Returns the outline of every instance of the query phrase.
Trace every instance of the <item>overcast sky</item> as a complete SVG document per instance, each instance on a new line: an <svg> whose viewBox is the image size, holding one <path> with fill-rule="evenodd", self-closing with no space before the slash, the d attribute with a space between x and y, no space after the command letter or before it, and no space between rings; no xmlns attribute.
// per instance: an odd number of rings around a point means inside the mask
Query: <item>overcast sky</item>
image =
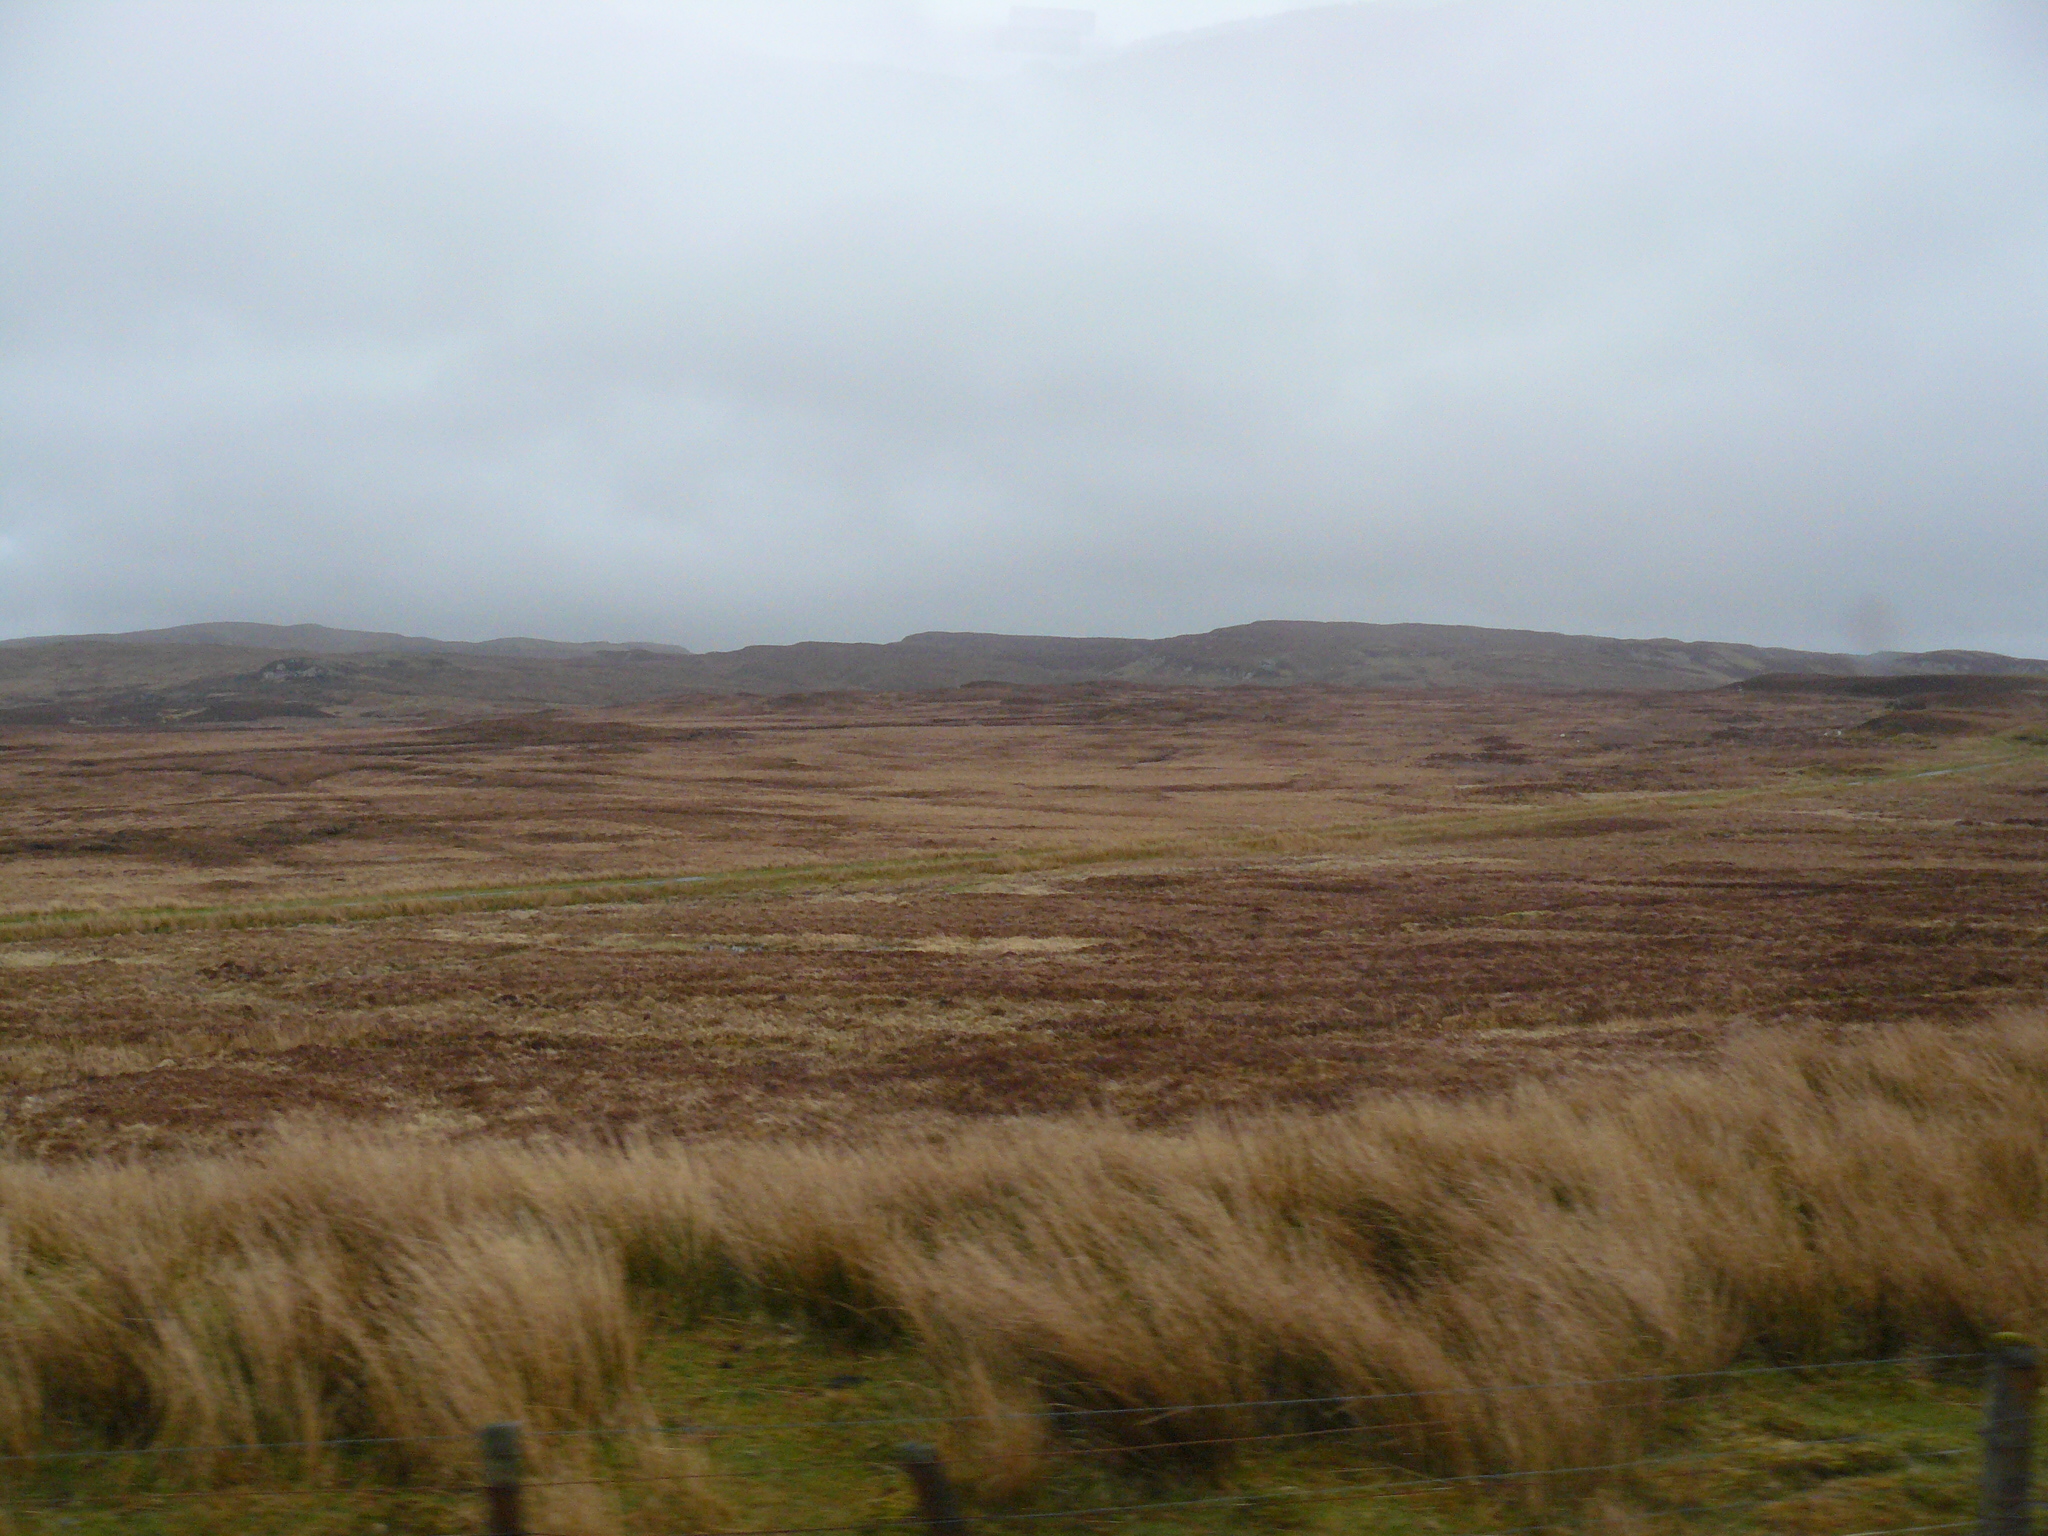
<svg viewBox="0 0 2048 1536"><path fill-rule="evenodd" d="M1056 29L1006 31L1009 7L966 0L334 0L121 4L0 5L0 634L113 630L217 619L313 622L444 636L653 639L703 648L952 629L1159 636L1270 617L1445 622L1857 649L1971 646L2048 657L2048 11L2038 0L1471 0L1310 8L1248 0L1103 0L1075 56L1034 55Z"/></svg>

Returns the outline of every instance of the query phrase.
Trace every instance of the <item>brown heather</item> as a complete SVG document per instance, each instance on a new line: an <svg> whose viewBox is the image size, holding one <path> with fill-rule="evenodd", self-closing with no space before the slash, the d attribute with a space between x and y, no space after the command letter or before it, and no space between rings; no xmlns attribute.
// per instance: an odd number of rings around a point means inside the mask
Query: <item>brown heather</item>
<svg viewBox="0 0 2048 1536"><path fill-rule="evenodd" d="M1090 1120L1000 1122L933 1139L847 1145L645 1145L619 1150L426 1140L302 1125L244 1153L145 1163L0 1166L0 1437L8 1451L374 1436L467 1436L480 1422L512 1415L540 1429L644 1423L635 1370L648 1332L711 1312L765 1308L846 1333L904 1332L930 1354L968 1412L1212 1403L1353 1393L1442 1394L1354 1404L1350 1418L1393 1425L1416 1466L1554 1468L1621 1458L1642 1446L1672 1385L1509 1387L1718 1369L1743 1360L1820 1361L1977 1346L1990 1331L2048 1323L2048 1015L2015 1013L1987 1025L1748 1035L1708 1067L1538 1086L1486 1101L1383 1099L1337 1115L1270 1116L1151 1132ZM990 1494L1029 1482L1038 1421L1000 1418L962 1434L956 1448ZM1094 1420L1104 1439L1199 1439L1277 1416L1223 1412Z"/></svg>

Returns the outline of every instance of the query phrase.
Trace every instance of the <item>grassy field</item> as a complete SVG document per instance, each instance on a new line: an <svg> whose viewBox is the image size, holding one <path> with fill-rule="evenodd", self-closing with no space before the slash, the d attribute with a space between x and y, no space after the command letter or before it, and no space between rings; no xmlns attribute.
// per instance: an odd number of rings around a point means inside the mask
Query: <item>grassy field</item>
<svg viewBox="0 0 2048 1536"><path fill-rule="evenodd" d="M1481 1092L1564 1075L1705 1058L1731 1030L1786 1023L1973 1017L2039 1003L2047 987L2048 753L2031 740L2048 694L1992 695L1921 735L1930 712L1838 695L1474 695L1323 690L1155 692L1083 689L886 698L692 701L686 713L473 721L367 738L360 730L21 734L0 742L7 852L0 904L0 1143L30 1158L236 1145L286 1117L413 1127L436 1135L827 1136L947 1129L991 1115L1105 1112L1159 1126L1206 1112L1341 1108L1363 1091Z"/></svg>
<svg viewBox="0 0 2048 1536"><path fill-rule="evenodd" d="M474 1426L510 1416L542 1435L542 1480L641 1476L684 1456L699 1470L767 1475L648 1518L739 1525L883 1515L903 1502L872 1431L847 1436L831 1422L900 1412L980 1415L938 1433L982 1508L1017 1511L1242 1493L1357 1495L1302 1506L1312 1528L1389 1529L1360 1490L1402 1491L1449 1531L1553 1512L1578 1523L1754 1497L1765 1505L1725 1529L1824 1530L1841 1510L1937 1513L1964 1498L1973 1376L1961 1368L1662 1382L1737 1366L1961 1353L2048 1313L2048 1024L2038 1013L1959 1034L1932 1027L1755 1039L1711 1067L1541 1088L1460 1104L1395 1099L1342 1112L1144 1133L1101 1122L1019 1124L861 1146L646 1146L609 1152L303 1130L232 1157L3 1170L10 1245L1 1440L11 1451L423 1436L296 1475L436 1485L465 1478ZM547 1431L749 1422L784 1427L764 1440L546 1439ZM1361 1400L1325 1408L1107 1412L1350 1395ZM161 1461L122 1496L159 1495L164 1530L182 1529ZM31 1463L17 1474L17 1503L76 1471ZM249 1474L230 1459L199 1466L201 1484ZM1562 1475L1466 1485L1428 1480L1505 1473ZM207 1519L261 1500L214 1492ZM1611 1477L1573 1472L1648 1458L1651 1465ZM853 1449L871 1465L806 1472Z"/></svg>
<svg viewBox="0 0 2048 1536"><path fill-rule="evenodd" d="M1078 688L688 704L375 730L13 733L0 738L0 1439L9 1454L393 1436L431 1443L299 1453L4 1463L18 1530L458 1531L476 1524L472 1431L509 1415L536 1432L545 1525L566 1535L885 1522L909 1510L893 1443L937 1439L982 1511L1027 1529L1399 1531L1859 1531L1968 1518L1977 1379L1970 1363L1576 1387L1549 1384L1975 1351L2000 1328L2040 1329L2047 1300L2048 699L2023 687L1924 705L1821 692L1633 696ZM1363 1396L1320 1408L1154 1413L1173 1404ZM1176 1509L1066 1521L1058 1511L1162 1501Z"/></svg>

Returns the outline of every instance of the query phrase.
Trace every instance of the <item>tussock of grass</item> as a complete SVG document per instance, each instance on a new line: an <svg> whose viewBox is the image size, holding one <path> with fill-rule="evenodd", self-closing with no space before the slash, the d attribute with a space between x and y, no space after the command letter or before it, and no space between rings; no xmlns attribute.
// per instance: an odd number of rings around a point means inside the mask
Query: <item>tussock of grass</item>
<svg viewBox="0 0 2048 1536"><path fill-rule="evenodd" d="M482 1421L517 1416L539 1429L646 1421L636 1370L647 1331L721 1309L766 1307L845 1334L906 1333L932 1355L967 1411L1137 1407L1358 1393L1433 1394L1351 1405L1339 1417L1390 1426L1393 1451L1421 1468L1536 1470L1622 1459L1647 1443L1672 1389L1660 1383L1487 1392L1501 1386L1714 1370L1748 1357L1807 1362L1976 1346L1991 1331L2048 1322L2048 1015L2027 1014L1966 1031L1904 1026L1834 1042L1820 1036L1753 1036L1714 1068L1537 1090L1488 1103L1380 1102L1341 1115L1263 1118L1156 1134L1095 1122L1025 1123L974 1130L943 1142L603 1150L428 1142L299 1126L247 1154L148 1164L0 1165L0 1442L8 1450L360 1436L466 1436ZM957 1450L990 1495L1017 1491L1032 1479L1039 1428L1005 1419L963 1429ZM1221 1410L1093 1419L1099 1437L1153 1448L1246 1431L1274 1413Z"/></svg>

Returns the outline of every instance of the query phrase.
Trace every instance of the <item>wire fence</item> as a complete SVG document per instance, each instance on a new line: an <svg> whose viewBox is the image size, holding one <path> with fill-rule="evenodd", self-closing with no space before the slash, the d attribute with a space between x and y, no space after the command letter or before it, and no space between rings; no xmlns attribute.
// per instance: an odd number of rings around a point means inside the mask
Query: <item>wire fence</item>
<svg viewBox="0 0 2048 1536"><path fill-rule="evenodd" d="M1974 1352L1924 1354L1829 1362L1729 1368L1717 1370L1330 1395L1101 1408L1070 1407L968 1414L896 1415L827 1421L834 1430L925 1427L1012 1421L1072 1421L1140 1417L1163 1419L1176 1414L1350 1406L1441 1397L1495 1396L1519 1393L1902 1367L1916 1368L1982 1362L1987 1356ZM473 1435L378 1436L110 1448L0 1456L0 1463L257 1453L411 1445L470 1443ZM643 1426L594 1426L521 1431L526 1439L609 1437L654 1433L709 1438L775 1434L799 1426L791 1424L709 1424L684 1421L666 1421ZM1444 1421L1409 1421L1416 1425Z"/></svg>
<svg viewBox="0 0 2048 1536"><path fill-rule="evenodd" d="M963 1536L972 1526L1038 1528L1061 1521L1093 1526L1140 1518L1171 1523L1211 1512L1412 1506L1438 1495L1525 1495L1545 1486L1569 1485L1577 1493L1615 1485L1632 1475L1742 1461L1754 1448L1731 1446L1550 1466L1414 1474L1413 1448L1453 1425L1443 1418L1417 1417L1275 1429L1261 1425L1242 1433L1172 1434L1177 1419L1222 1413L1339 1412L1452 1397L1647 1387L1712 1380L1882 1369L1981 1366L1986 1389L1980 1444L1930 1444L1917 1433L1898 1446L1870 1433L1797 1440L1801 1453L1869 1446L1887 1467L1940 1465L1982 1453L1980 1512L1976 1518L1840 1532L1835 1536L1906 1536L1910 1533L1976 1529L1988 1536L2024 1536L2033 1529L2031 1469L2038 1371L2032 1346L2003 1335L1991 1351L1457 1388L1401 1390L1304 1397L966 1414L907 1415L758 1424L664 1424L582 1427L526 1432L511 1424L484 1425L477 1435L375 1436L56 1451L0 1456L0 1477L18 1484L48 1469L154 1474L177 1458L369 1453L390 1448L480 1446L481 1477L353 1484L323 1480L295 1487L207 1486L156 1488L125 1502L82 1502L77 1491L0 1502L0 1521L43 1514L126 1513L207 1499L347 1500L392 1496L481 1499L477 1529L489 1536L572 1536L528 1521L527 1507L565 1489L646 1490L683 1485L756 1484L836 1471L907 1478L914 1512L808 1524L720 1524L724 1536L814 1536L923 1527L937 1536ZM871 1452L806 1457L753 1467L699 1466L650 1472L621 1466L588 1475L528 1477L526 1445L537 1442L688 1444L701 1450L720 1441L779 1434L997 1426L1035 1420L1074 1439L1092 1431L1127 1434L1103 1443L1037 1443L1024 1454L1051 1463L1085 1467L1091 1458L1223 1457L1241 1448L1349 1444L1359 1455L1314 1486L967 1511L959 1488L933 1447L906 1443L885 1461ZM1660 1521L1723 1518L1793 1497L1780 1491L1736 1501L1656 1507ZM1471 1535L1512 1536L1582 1528L1554 1518ZM1386 1453L1409 1450L1407 1466Z"/></svg>

